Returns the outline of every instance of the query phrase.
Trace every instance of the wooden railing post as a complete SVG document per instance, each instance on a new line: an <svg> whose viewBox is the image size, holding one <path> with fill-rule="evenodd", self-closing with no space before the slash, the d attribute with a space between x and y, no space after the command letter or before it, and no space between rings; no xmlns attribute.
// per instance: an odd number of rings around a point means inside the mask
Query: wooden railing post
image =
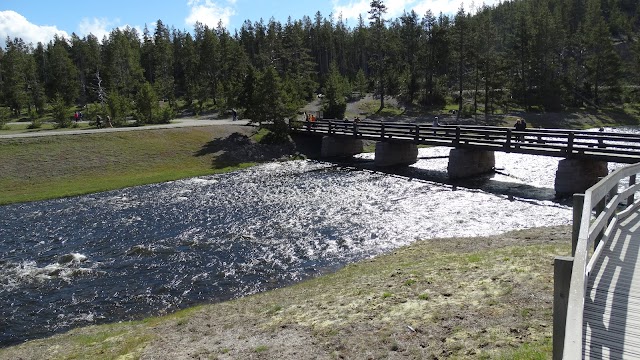
<svg viewBox="0 0 640 360"><path fill-rule="evenodd" d="M635 202L635 193L632 193L627 199L627 203L626 201L627 207ZM629 181L629 187L630 187L636 184L636 174L634 174L630 176Z"/></svg>
<svg viewBox="0 0 640 360"><path fill-rule="evenodd" d="M456 131L454 145L459 145L460 143L461 134L461 130L459 126L456 126Z"/></svg>
<svg viewBox="0 0 640 360"><path fill-rule="evenodd" d="M561 360L563 356L566 327L566 322L572 270L574 257L556 257L554 263L554 290L553 313L553 360Z"/></svg>
<svg viewBox="0 0 640 360"><path fill-rule="evenodd" d="M597 204L595 208L595 214L596 218L606 209L607 196L604 196ZM606 228L606 225L596 236L594 240L594 249L598 248L599 243L603 236Z"/></svg>
<svg viewBox="0 0 640 360"><path fill-rule="evenodd" d="M570 132L568 136L567 151L567 155L569 156L571 155L573 150L574 140L575 134L572 132Z"/></svg>
<svg viewBox="0 0 640 360"><path fill-rule="evenodd" d="M419 125L416 124L415 127L415 136L414 138L416 143L418 143L420 139L420 129Z"/></svg>
<svg viewBox="0 0 640 360"><path fill-rule="evenodd" d="M332 134L334 132L333 129L333 125L332 121L329 121L328 124L328 134Z"/></svg>
<svg viewBox="0 0 640 360"><path fill-rule="evenodd" d="M356 137L358 136L358 130L357 123L355 120L353 123L353 136Z"/></svg>
<svg viewBox="0 0 640 360"><path fill-rule="evenodd" d="M384 123L381 123L381 138L384 139L385 137L385 127Z"/></svg>
<svg viewBox="0 0 640 360"><path fill-rule="evenodd" d="M573 216L572 239L572 248L571 255L575 257L575 253L578 241L580 226L581 225L583 208L585 196L584 194L573 194ZM586 221L590 221L587 218Z"/></svg>
<svg viewBox="0 0 640 360"><path fill-rule="evenodd" d="M507 130L507 135L505 145L505 146L508 150L511 146L512 130L511 128L510 128L508 129Z"/></svg>

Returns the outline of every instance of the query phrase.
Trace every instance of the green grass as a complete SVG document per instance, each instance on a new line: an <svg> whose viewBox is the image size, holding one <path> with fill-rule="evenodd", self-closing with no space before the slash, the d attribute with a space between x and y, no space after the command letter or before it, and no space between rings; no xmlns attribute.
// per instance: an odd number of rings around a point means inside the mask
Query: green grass
<svg viewBox="0 0 640 360"><path fill-rule="evenodd" d="M372 101L367 101L362 103L359 107L361 113L365 115L372 115L374 114L378 116L396 116L401 115L404 111L404 109L387 104L385 106L381 111L380 108L380 103L377 99Z"/></svg>
<svg viewBox="0 0 640 360"><path fill-rule="evenodd" d="M255 352L258 353L264 352L268 350L268 346L264 345L260 345L255 348Z"/></svg>
<svg viewBox="0 0 640 360"><path fill-rule="evenodd" d="M188 128L59 136L28 138L0 139L0 205L12 203L72 196L133 186L230 171L243 168L254 164L241 164L231 167L219 168L215 162L215 155L207 152L207 145L216 135L216 127Z"/></svg>
<svg viewBox="0 0 640 360"><path fill-rule="evenodd" d="M257 133L252 136L252 139L256 142L260 143L264 137L270 133L270 131L265 128L261 128Z"/></svg>

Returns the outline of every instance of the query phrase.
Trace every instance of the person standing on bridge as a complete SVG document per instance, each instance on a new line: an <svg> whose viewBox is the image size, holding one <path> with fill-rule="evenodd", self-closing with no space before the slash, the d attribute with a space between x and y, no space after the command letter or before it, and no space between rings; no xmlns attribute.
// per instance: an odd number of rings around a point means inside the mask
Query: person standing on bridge
<svg viewBox="0 0 640 360"><path fill-rule="evenodd" d="M522 119L518 119L514 125L514 129L518 132L515 136L515 140L521 143L524 139L524 134L522 133L525 129L526 127L526 122Z"/></svg>
<svg viewBox="0 0 640 360"><path fill-rule="evenodd" d="M434 127L433 134L436 135L436 129L434 129L440 126L438 117L436 116L435 115L432 126Z"/></svg>

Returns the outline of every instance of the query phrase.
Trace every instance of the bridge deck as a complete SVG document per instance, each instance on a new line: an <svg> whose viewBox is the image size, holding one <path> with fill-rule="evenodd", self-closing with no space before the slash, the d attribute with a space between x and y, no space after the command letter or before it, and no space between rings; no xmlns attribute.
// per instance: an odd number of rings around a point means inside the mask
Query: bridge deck
<svg viewBox="0 0 640 360"><path fill-rule="evenodd" d="M319 120L314 122L290 122L291 130L295 132L317 135L327 135L341 137L352 137L366 140L404 142L419 144L528 154L632 164L640 161L640 135L634 134L580 131L559 129L531 129L524 131L516 131L510 128L485 126L457 125L444 125L435 127L423 124L368 122L355 123L346 121Z"/></svg>
<svg viewBox="0 0 640 360"><path fill-rule="evenodd" d="M621 221L593 269L587 287L587 295L585 300L583 334L583 359L596 359L609 358L613 359L632 358L640 358L640 263L638 259L640 248L640 213L636 212Z"/></svg>

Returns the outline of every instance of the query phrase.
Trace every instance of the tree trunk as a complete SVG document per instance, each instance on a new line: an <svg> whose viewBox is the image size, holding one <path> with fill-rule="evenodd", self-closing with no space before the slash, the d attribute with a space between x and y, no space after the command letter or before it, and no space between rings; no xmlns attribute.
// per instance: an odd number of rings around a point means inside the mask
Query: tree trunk
<svg viewBox="0 0 640 360"><path fill-rule="evenodd" d="M485 122L489 121L488 120L489 104L489 90L488 69L488 62L486 62L485 65L485 89L484 106L485 110L484 112Z"/></svg>
<svg viewBox="0 0 640 360"><path fill-rule="evenodd" d="M463 53L464 49L463 39L464 41L463 32L460 28L460 38L459 57L460 55L459 64L459 97L458 101L459 103L459 107L458 111L456 115L456 123L459 123L460 113L461 115L463 104L463 65L464 57Z"/></svg>
<svg viewBox="0 0 640 360"><path fill-rule="evenodd" d="M474 97L474 119L476 125L477 123L477 96L479 84L479 67L476 61L476 69Z"/></svg>

